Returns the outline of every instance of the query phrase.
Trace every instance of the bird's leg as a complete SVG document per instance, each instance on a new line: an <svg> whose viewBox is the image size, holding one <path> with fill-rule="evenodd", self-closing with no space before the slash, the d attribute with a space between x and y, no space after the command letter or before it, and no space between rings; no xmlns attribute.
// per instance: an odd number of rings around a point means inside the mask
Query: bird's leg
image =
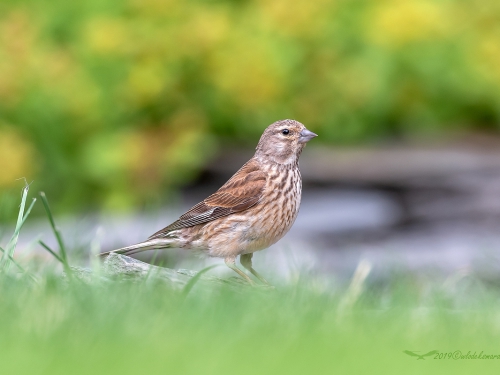
<svg viewBox="0 0 500 375"><path fill-rule="evenodd" d="M247 254L242 254L240 257L240 263L263 283L268 286L270 286L270 285L263 276L260 275L252 266L252 261L253 253L249 253Z"/></svg>
<svg viewBox="0 0 500 375"><path fill-rule="evenodd" d="M237 273L247 281L250 285L255 286L255 284L253 280L236 266L235 263L235 257L226 257L224 260L227 266Z"/></svg>

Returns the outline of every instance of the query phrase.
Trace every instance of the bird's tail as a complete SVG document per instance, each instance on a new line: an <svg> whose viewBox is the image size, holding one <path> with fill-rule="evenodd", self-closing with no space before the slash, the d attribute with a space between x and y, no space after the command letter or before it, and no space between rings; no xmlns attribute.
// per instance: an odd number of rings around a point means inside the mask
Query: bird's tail
<svg viewBox="0 0 500 375"><path fill-rule="evenodd" d="M99 254L100 257L104 257L112 253L122 254L126 255L130 255L144 251L155 249L162 249L166 248L175 247L174 240L170 239L153 239L147 241L126 247L106 252Z"/></svg>

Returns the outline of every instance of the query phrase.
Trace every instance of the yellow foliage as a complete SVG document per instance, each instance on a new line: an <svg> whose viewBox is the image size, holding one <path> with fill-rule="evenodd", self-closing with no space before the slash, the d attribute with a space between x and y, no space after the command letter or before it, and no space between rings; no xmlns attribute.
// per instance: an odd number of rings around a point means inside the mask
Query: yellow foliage
<svg viewBox="0 0 500 375"><path fill-rule="evenodd" d="M35 153L42 169L39 182L69 181L63 201L103 203L121 207L147 201L155 191L166 191L188 180L206 160L217 136L234 137L252 143L267 124L280 118L293 116L321 135L321 142L349 142L412 134L421 122L431 123L445 132L460 123L472 129L479 123L498 129L500 94L500 6L497 0L437 0L264 0L242 1L157 0L104 0L85 2L43 2L26 0L2 2L0 17L0 121L16 124L21 130L2 137L2 164L11 157L18 161L0 174L3 183L29 173L30 161ZM14 138L20 147L8 146ZM29 134L30 143L20 136Z"/></svg>
<svg viewBox="0 0 500 375"><path fill-rule="evenodd" d="M191 55L206 51L208 49L216 47L218 43L226 39L230 35L232 24L231 26L230 15L225 8L220 8L198 7L192 13L183 25L181 26L177 35L178 48L182 50L185 54Z"/></svg>
<svg viewBox="0 0 500 375"><path fill-rule="evenodd" d="M412 42L440 37L446 31L447 19L447 13L443 6L439 3L426 0L388 0L381 1L374 8L373 14L369 19L368 27L369 37L373 40L381 44L393 47L397 47Z"/></svg>
<svg viewBox="0 0 500 375"><path fill-rule="evenodd" d="M11 127L0 127L0 188L13 185L17 179L24 178L31 180L36 169L35 153L33 147L30 142L23 137Z"/></svg>
<svg viewBox="0 0 500 375"><path fill-rule="evenodd" d="M500 34L496 36L488 35L473 49L474 55L473 54L474 64L483 75L483 76L489 80L500 84Z"/></svg>
<svg viewBox="0 0 500 375"><path fill-rule="evenodd" d="M126 24L121 19L101 18L94 18L89 20L86 29L85 38L90 50L103 55L120 53L127 49L127 44L130 42L127 34L128 30Z"/></svg>
<svg viewBox="0 0 500 375"><path fill-rule="evenodd" d="M308 35L320 33L328 22L328 17L325 16L325 10L331 12L337 2L334 0L318 0L314 1L306 0L297 0L293 1L285 0L259 0L258 5L261 17L268 28L283 34L296 37L302 37Z"/></svg>
<svg viewBox="0 0 500 375"><path fill-rule="evenodd" d="M182 8L179 6L182 0L130 0L129 2L131 10L147 16L163 17L167 15L170 15L178 9Z"/></svg>
<svg viewBox="0 0 500 375"><path fill-rule="evenodd" d="M29 69L30 62L34 60L33 51L35 44L35 39L36 33L34 29L35 27L26 13L20 10L16 10L4 15L0 22L0 98L4 104L11 105L15 105L19 99L24 80L24 76Z"/></svg>
<svg viewBox="0 0 500 375"><path fill-rule="evenodd" d="M234 35L231 40L212 55L211 66L213 83L222 91L235 100L244 108L254 109L260 106L265 106L273 101L277 100L284 86L286 74L286 65L281 63L272 45L260 42L256 39Z"/></svg>
<svg viewBox="0 0 500 375"><path fill-rule="evenodd" d="M132 103L142 104L147 103L158 96L164 88L169 86L169 80L163 65L162 60L151 58L135 62L131 67L128 74L128 78L124 89L125 94Z"/></svg>

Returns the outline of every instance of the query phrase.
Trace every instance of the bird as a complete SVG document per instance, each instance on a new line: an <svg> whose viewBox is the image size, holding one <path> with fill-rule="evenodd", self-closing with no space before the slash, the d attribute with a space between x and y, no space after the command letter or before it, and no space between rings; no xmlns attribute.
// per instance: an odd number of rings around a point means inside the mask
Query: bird
<svg viewBox="0 0 500 375"><path fill-rule="evenodd" d="M253 253L267 248L277 242L289 231L298 215L301 200L302 180L299 168L299 158L305 145L317 135L295 120L286 119L274 122L265 129L256 147L255 154L221 187L214 193L190 209L169 225L153 234L144 242L99 254L104 256L114 253L129 255L148 250L174 248L186 249L204 253L211 257L223 258L226 265L252 285L256 285L250 276L236 266L236 260L239 255L241 265L265 285L269 285L265 278L254 269L252 263Z"/></svg>
<svg viewBox="0 0 500 375"><path fill-rule="evenodd" d="M411 351L407 350L406 350L402 352L410 356L418 357L417 360L422 360L426 359L424 357L433 355L439 353L439 351L437 350L433 350L427 353L420 355Z"/></svg>

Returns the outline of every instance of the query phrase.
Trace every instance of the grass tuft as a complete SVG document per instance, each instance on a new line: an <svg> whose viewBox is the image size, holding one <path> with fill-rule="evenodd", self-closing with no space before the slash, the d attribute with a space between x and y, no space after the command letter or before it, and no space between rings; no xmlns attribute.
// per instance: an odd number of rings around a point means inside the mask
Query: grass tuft
<svg viewBox="0 0 500 375"><path fill-rule="evenodd" d="M183 293L186 297L197 282L198 282L202 275L214 268L219 267L219 265L212 265L207 267L206 267L198 272L187 282L183 289Z"/></svg>
<svg viewBox="0 0 500 375"><path fill-rule="evenodd" d="M40 192L40 196L46 212L53 232L57 240L59 247L59 254L58 254L42 241L39 241L40 245L56 258L57 260L61 262L66 272L70 277L71 273L71 269L69 265L67 257L67 253L62 236L59 229L56 225L46 196L44 192Z"/></svg>
<svg viewBox="0 0 500 375"><path fill-rule="evenodd" d="M485 284L471 274L450 282L408 274L395 274L381 284L368 282L372 265L361 261L350 283L333 289L319 277L302 275L294 281L285 282L271 292L247 287L237 291L224 285L193 289L200 277L215 266L204 268L180 291L172 288L154 272L148 275L148 282L135 282L130 279L91 278L90 283L76 282L77 277L64 278L52 268L39 268L35 287L29 278L12 278L5 272L0 273L0 361L2 374L82 374L96 373L125 375L155 373L196 375L227 374L283 374L292 375L345 373L350 374L379 373L388 374L497 373L499 360L457 360L450 357L449 353L498 355L498 338L500 334L500 290L498 285ZM8 253L15 248L20 230L30 211L24 212L28 192L25 188L16 227L8 248L3 250L2 259L26 272ZM69 268L62 238L54 223L46 198L42 198L60 247L59 253L40 242L59 262ZM405 353L425 354L435 350L444 355L438 360L429 355L422 361Z"/></svg>
<svg viewBox="0 0 500 375"><path fill-rule="evenodd" d="M21 203L18 215L16 226L13 234L9 241L5 250L2 249L2 256L0 260L0 272L6 272L9 270L11 263L15 263L18 268L24 270L21 266L14 261L13 257L16 249L19 236L21 229L29 215L36 201L35 197L25 213L26 202L29 190L29 186L30 185L26 184L22 192L22 196Z"/></svg>

